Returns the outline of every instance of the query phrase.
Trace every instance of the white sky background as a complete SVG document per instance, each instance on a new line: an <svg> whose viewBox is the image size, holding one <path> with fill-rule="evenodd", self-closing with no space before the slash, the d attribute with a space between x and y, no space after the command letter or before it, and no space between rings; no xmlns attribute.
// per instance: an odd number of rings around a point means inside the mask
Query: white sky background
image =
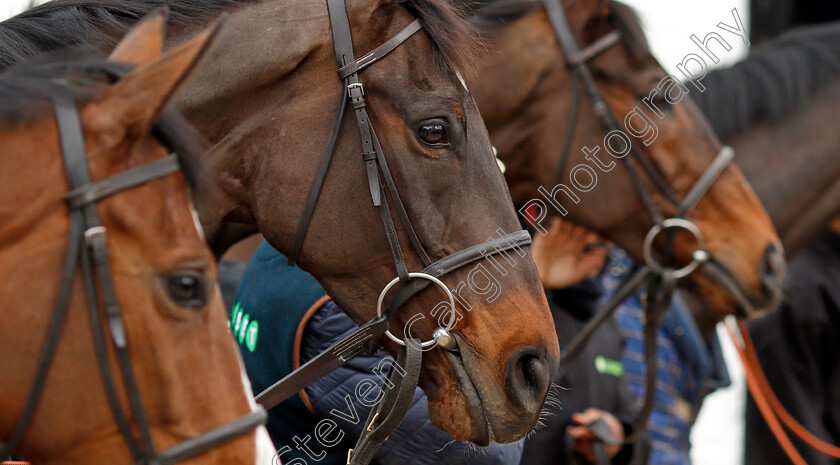
<svg viewBox="0 0 840 465"><path fill-rule="evenodd" d="M692 33L702 38L711 31L718 31L733 48L729 53L717 48L721 65L730 64L742 58L748 52L742 41L732 34L722 31L716 27L719 22L735 25L731 11L735 7L745 25L749 29L748 0L623 0L637 9L640 15L653 51L665 69L677 77L682 78L675 68L689 52L702 54L689 38ZM743 461L743 420L745 388L743 371L731 344L724 330L720 333L729 367L734 380L733 387L718 392L707 398L692 435L692 458L695 465L740 465ZM29 4L29 0L0 0L0 18L6 18L20 12ZM38 4L45 2L37 0Z"/></svg>

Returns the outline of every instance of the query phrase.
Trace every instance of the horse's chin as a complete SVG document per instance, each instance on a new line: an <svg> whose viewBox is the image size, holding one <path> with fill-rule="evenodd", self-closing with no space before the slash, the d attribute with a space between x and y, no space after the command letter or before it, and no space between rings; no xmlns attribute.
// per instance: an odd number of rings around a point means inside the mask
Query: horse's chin
<svg viewBox="0 0 840 465"><path fill-rule="evenodd" d="M456 351L446 351L445 354L447 360L454 373L459 385L461 393L466 403L465 408L471 424L468 440L480 446L487 446L492 443L494 439L491 425L487 416L480 396L472 380L469 375L460 352Z"/></svg>

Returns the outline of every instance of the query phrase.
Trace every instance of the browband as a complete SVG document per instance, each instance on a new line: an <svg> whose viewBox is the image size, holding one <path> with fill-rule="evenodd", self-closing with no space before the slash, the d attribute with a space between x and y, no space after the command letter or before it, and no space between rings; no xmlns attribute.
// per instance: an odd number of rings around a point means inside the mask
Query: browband
<svg viewBox="0 0 840 465"><path fill-rule="evenodd" d="M151 162L107 178L78 187L65 195L65 199L72 210L96 202L121 191L144 184L179 170L179 164L176 155L171 155L165 158Z"/></svg>
<svg viewBox="0 0 840 465"><path fill-rule="evenodd" d="M423 26L419 19L415 19L399 32L375 49L367 54L341 67L337 71L340 79L344 79L352 74L356 73L371 64L377 61L395 49L406 40L415 33L420 30Z"/></svg>

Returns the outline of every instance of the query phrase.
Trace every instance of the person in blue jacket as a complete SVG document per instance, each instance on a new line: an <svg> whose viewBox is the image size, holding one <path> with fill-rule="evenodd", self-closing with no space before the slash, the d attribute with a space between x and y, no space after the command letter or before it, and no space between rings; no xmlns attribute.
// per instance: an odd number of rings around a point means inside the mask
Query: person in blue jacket
<svg viewBox="0 0 840 465"><path fill-rule="evenodd" d="M675 292L673 301L663 317L662 324L657 335L657 367L656 402L646 428L651 450L647 463L653 465L690 465L690 432L705 396L719 388L729 386L730 380L719 340L715 332L705 338L701 334L688 307L679 292ZM617 318L626 342L623 359L624 377L641 402L645 392L646 368L644 358L644 311L641 305L644 289L623 303L616 312ZM604 302L610 297L632 271L634 264L625 251L614 247L610 252L606 267L600 278L601 283L606 291L602 297Z"/></svg>

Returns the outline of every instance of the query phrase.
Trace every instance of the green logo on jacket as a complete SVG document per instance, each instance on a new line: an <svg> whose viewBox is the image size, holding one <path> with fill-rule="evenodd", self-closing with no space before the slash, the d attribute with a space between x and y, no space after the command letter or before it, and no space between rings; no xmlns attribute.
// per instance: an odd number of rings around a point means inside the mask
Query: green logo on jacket
<svg viewBox="0 0 840 465"><path fill-rule="evenodd" d="M250 352L254 352L257 342L259 330L259 325L257 321L251 319L249 314L245 313L240 301L235 301L229 322L229 326L234 336L240 344L243 344Z"/></svg>
<svg viewBox="0 0 840 465"><path fill-rule="evenodd" d="M599 373L604 374L611 375L617 377L622 377L624 370L622 361L612 360L600 355L595 357L595 365L596 369Z"/></svg>

